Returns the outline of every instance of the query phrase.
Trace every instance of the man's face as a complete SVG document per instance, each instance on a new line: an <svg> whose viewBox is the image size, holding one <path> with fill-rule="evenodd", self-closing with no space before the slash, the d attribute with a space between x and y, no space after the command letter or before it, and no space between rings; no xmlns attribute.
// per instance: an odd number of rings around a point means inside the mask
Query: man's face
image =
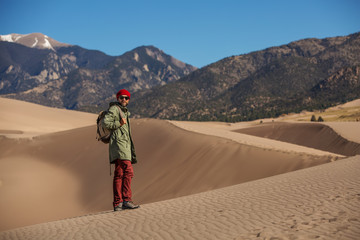
<svg viewBox="0 0 360 240"><path fill-rule="evenodd" d="M121 95L120 97L119 95L118 102L124 107L126 107L128 105L129 101L129 97L126 95Z"/></svg>

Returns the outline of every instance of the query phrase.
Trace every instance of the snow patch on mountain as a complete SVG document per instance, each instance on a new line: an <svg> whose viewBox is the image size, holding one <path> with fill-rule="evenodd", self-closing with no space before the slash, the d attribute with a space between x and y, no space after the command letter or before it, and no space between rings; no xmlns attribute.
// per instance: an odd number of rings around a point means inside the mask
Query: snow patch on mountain
<svg viewBox="0 0 360 240"><path fill-rule="evenodd" d="M46 35L39 33L32 33L30 34L14 34L0 35L0 41L4 41L16 43L24 45L31 48L48 49L55 51L55 47L71 46L68 44L62 43L55 40L51 38Z"/></svg>
<svg viewBox="0 0 360 240"><path fill-rule="evenodd" d="M12 35L10 34L8 35L0 35L0 39L3 41L12 42L14 42L12 38Z"/></svg>
<svg viewBox="0 0 360 240"><path fill-rule="evenodd" d="M31 46L32 48L36 47L37 43L38 43L38 39L36 37L35 39L35 43Z"/></svg>
<svg viewBox="0 0 360 240"><path fill-rule="evenodd" d="M47 48L55 51L55 50L50 43L47 38L47 37L46 35L44 40L45 42L43 45L44 48Z"/></svg>

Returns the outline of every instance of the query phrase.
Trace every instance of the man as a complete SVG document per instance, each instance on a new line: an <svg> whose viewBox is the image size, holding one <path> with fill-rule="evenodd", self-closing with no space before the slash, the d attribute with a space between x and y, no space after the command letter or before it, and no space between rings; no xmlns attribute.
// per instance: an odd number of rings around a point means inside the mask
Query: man
<svg viewBox="0 0 360 240"><path fill-rule="evenodd" d="M131 137L131 133L129 117L130 113L127 108L130 100L130 94L126 89L122 89L116 94L117 102L111 102L108 112L105 116L103 122L104 127L112 131L112 133L109 144L109 155L110 163L115 165L113 184L113 192L114 198L113 203L114 211L120 211L123 209L135 209L140 206L135 204L132 201L131 181L134 175L132 164L137 163L134 145Z"/></svg>

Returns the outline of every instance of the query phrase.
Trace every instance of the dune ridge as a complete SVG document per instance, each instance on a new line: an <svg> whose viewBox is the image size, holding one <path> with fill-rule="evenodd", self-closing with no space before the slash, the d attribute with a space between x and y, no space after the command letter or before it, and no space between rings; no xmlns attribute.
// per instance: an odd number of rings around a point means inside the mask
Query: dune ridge
<svg viewBox="0 0 360 240"><path fill-rule="evenodd" d="M360 156L355 156L347 159L254 181L206 192L160 202L142 205L140 209L121 212L111 212L80 217L30 226L0 233L0 239L131 239L358 239L360 235L360 195L359 191L360 181L359 169L360 165Z"/></svg>
<svg viewBox="0 0 360 240"><path fill-rule="evenodd" d="M271 123L266 123L258 125L254 127L240 129L235 131L235 132L282 141L286 142L318 149L346 156L352 156L360 154L360 143L353 142L346 139L337 134L333 129L326 125L317 123L293 123L273 122ZM360 123L358 127L360 128Z"/></svg>
<svg viewBox="0 0 360 240"><path fill-rule="evenodd" d="M300 154L308 154L320 156L338 157L342 157L343 155L308 147L290 143L286 142L275 141L271 139L245 134L240 133L241 129L257 126L255 124L250 122L230 124L213 122L201 123L203 122L170 121L175 125L185 130L186 130L212 136L216 136L229 139L236 142L246 145L255 146L260 148L279 151Z"/></svg>

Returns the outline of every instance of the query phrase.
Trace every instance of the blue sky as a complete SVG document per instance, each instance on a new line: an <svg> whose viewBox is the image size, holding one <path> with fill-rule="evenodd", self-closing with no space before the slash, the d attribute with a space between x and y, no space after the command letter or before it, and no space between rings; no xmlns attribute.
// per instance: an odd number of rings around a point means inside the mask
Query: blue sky
<svg viewBox="0 0 360 240"><path fill-rule="evenodd" d="M23 34L40 32L61 42L77 45L89 49L94 49L102 51L109 55L116 56L143 45L152 45L180 60L198 67L202 67L229 56L243 54L273 46L277 46L305 38L321 38L347 35L360 31L360 1L356 0L245 0L180 0L95 0L0 0L0 35L18 33Z"/></svg>

